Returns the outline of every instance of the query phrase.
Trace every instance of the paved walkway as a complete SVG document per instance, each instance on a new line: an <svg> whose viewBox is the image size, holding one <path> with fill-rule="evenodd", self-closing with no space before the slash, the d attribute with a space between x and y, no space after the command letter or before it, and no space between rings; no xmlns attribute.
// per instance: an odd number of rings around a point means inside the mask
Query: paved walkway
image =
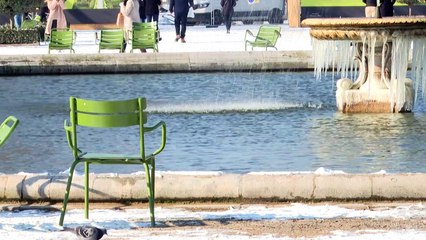
<svg viewBox="0 0 426 240"><path fill-rule="evenodd" d="M178 52L238 52L245 51L244 44L245 33L247 29L256 33L260 25L256 24L250 25L237 24L232 26L230 34L227 34L224 26L220 26L215 28L208 28L205 26L189 26L187 29L187 35L186 37L187 43L175 42L174 26L170 25L160 25L160 30L162 39L159 43L159 51L167 53ZM278 40L277 47L279 51L312 50L311 45L311 39L309 35L309 29L305 28L290 28L285 24L281 24L282 32L281 30L282 37ZM11 55L48 54L47 44L43 42L39 45L32 44L28 45L0 45L0 55ZM76 30L77 36L75 47L76 53L98 53L98 47L96 44L96 31L90 31ZM62 54L68 54L68 51L63 51ZM255 51L264 51L262 48ZM108 51L112 53L117 51Z"/></svg>

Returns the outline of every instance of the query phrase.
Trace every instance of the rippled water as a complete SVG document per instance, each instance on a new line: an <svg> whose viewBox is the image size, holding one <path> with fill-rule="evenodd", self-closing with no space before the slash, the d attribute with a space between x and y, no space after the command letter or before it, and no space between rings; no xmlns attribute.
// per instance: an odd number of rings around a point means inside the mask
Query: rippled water
<svg viewBox="0 0 426 240"><path fill-rule="evenodd" d="M353 173L368 173L383 170L390 172L426 172L426 151L424 147L426 140L426 124L425 103L421 99L417 101L414 112L410 114L341 114L336 111L334 82L330 79L315 80L312 72L297 73L291 72L271 73L230 73L87 75L0 77L0 119L13 114L22 121L16 131L0 151L0 173L33 172L47 172L55 174L68 169L73 156L68 148L62 122L68 118L68 97L72 96L94 99L123 99L141 96L147 97L151 123L165 119L168 128L167 147L158 157L157 169L164 171L220 171L236 173L255 171L313 171L321 167ZM84 149L106 150L115 152L132 151L137 145L137 135L124 129L115 129L106 133L98 131L93 134L84 134L82 142ZM142 167L115 165L92 166L94 172L112 172L127 173L142 170ZM154 134L148 138L154 142L148 147L153 150L159 140L159 134Z"/></svg>

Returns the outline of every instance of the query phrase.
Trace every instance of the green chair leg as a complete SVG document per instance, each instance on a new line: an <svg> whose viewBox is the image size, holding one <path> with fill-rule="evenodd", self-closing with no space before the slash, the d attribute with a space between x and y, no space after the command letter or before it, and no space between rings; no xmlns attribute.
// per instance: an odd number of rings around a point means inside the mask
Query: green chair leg
<svg viewBox="0 0 426 240"><path fill-rule="evenodd" d="M89 217L89 163L87 162L85 162L85 178L84 182L85 186L85 197L84 204L85 214L84 212L85 219L88 219Z"/></svg>
<svg viewBox="0 0 426 240"><path fill-rule="evenodd" d="M155 161L154 159L152 163L151 174L151 194L150 203L151 221L151 226L154 227L155 227L155 217L154 213L155 195Z"/></svg>
<svg viewBox="0 0 426 240"><path fill-rule="evenodd" d="M69 197L70 189L73 177L75 167L76 167L77 162L73 162L73 163L70 168L70 171L67 183L63 204L61 211L60 221L59 222L59 226L63 226L64 219L67 206L67 204Z"/></svg>
<svg viewBox="0 0 426 240"><path fill-rule="evenodd" d="M150 213L150 217L151 227L155 227L154 205L154 177L155 179L154 172L155 168L153 167L150 169L148 164L146 163L144 164L146 176L146 182L148 193L149 209Z"/></svg>

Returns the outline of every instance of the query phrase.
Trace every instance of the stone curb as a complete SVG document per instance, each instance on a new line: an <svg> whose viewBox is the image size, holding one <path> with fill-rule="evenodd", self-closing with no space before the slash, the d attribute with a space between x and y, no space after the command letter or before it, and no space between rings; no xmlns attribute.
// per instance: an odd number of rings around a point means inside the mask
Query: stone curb
<svg viewBox="0 0 426 240"><path fill-rule="evenodd" d="M53 74L74 74L97 73L155 73L178 72L215 72L219 71L223 72L232 71L283 71L281 70L293 71L312 70L313 66L312 51L248 51L246 52L201 52L179 53L146 53L100 54L52 54L30 55L0 55L0 75L27 75L40 74L44 75Z"/></svg>
<svg viewBox="0 0 426 240"><path fill-rule="evenodd" d="M235 174L224 174L220 172L157 172L156 177L156 199L172 201L187 200L221 200L225 199L248 200L302 201L311 201L334 200L342 201L351 200L426 200L426 186L422 183L426 182L426 174L420 173L413 174L409 173L403 174L343 174L329 175L307 174L261 173ZM66 184L67 176L26 175L0 175L0 200L46 201L62 201ZM90 200L109 202L125 200L147 200L147 194L144 175L132 175L126 174L120 175L90 174ZM84 185L82 176L75 176L71 189L70 200L75 201L82 201L84 197Z"/></svg>

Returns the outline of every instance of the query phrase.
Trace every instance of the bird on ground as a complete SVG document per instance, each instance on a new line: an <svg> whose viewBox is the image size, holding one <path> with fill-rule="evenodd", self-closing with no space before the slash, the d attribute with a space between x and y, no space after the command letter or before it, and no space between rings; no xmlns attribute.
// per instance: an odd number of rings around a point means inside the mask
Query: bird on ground
<svg viewBox="0 0 426 240"><path fill-rule="evenodd" d="M98 240L102 238L104 236L102 235L107 235L107 233L106 229L94 227L95 226L80 226L76 228L75 231L77 235L80 240Z"/></svg>

